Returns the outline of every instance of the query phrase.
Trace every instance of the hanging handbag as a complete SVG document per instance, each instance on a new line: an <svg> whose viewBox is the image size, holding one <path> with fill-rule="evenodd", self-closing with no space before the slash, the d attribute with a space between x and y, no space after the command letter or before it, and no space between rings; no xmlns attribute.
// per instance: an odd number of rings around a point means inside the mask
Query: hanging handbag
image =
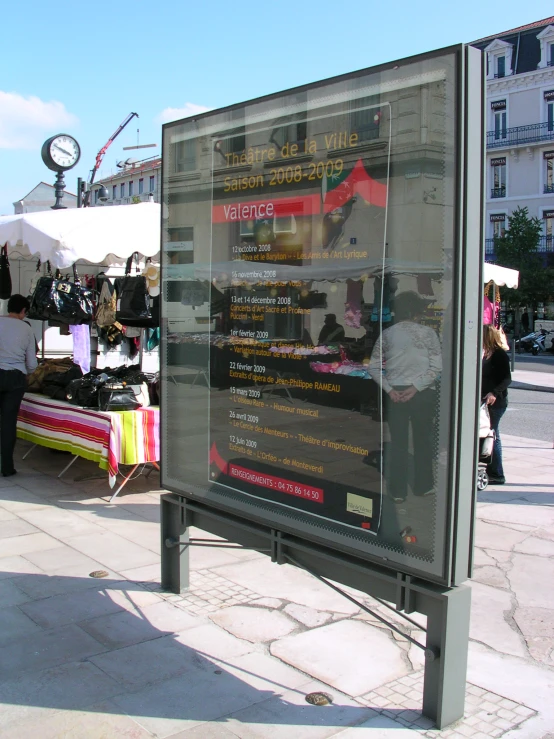
<svg viewBox="0 0 554 739"><path fill-rule="evenodd" d="M28 317L32 319L41 320L53 319L60 323L75 325L91 323L94 312L94 306L93 295L91 291L81 287L75 265L73 265L74 281L70 283L69 279L61 279L51 276L41 277L38 281L32 297Z"/></svg>
<svg viewBox="0 0 554 739"><path fill-rule="evenodd" d="M151 328L159 325L159 308L153 312L152 307L156 299L150 298L148 293L146 276L138 274L131 277L132 261L136 259L138 273L138 252L136 252L127 259L125 277L116 279L115 288L117 297L116 308L116 320L124 326L143 328Z"/></svg>
<svg viewBox="0 0 554 739"><path fill-rule="evenodd" d="M7 249L7 243L1 248L0 259L0 300L6 300L10 298L12 293L12 284Z"/></svg>
<svg viewBox="0 0 554 739"><path fill-rule="evenodd" d="M99 389L98 396L98 402L99 410L104 411L126 411L135 410L141 406L141 402L137 399L132 387L123 385L122 383L106 383Z"/></svg>
<svg viewBox="0 0 554 739"><path fill-rule="evenodd" d="M96 324L100 327L107 327L113 325L116 320L116 297L115 290L110 285L109 281L105 280L102 285L95 320Z"/></svg>

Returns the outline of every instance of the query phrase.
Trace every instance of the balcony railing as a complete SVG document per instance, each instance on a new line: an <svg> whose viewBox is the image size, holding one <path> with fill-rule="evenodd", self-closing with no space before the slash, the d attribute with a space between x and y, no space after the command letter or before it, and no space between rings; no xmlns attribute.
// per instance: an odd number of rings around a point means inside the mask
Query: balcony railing
<svg viewBox="0 0 554 739"><path fill-rule="evenodd" d="M553 194L554 192L554 184L550 184L549 186L548 184L544 186L544 194Z"/></svg>
<svg viewBox="0 0 554 739"><path fill-rule="evenodd" d="M509 128L499 131L487 131L487 148L497 148L528 144L554 140L554 123L550 122L545 122Z"/></svg>
<svg viewBox="0 0 554 739"><path fill-rule="evenodd" d="M541 254L554 254L554 236L550 235L544 235L540 237L537 248L537 252ZM494 260L495 256L495 238L485 239L485 260Z"/></svg>
<svg viewBox="0 0 554 739"><path fill-rule="evenodd" d="M506 195L506 190L505 186L501 186L503 187L492 188L491 191L491 198L504 198Z"/></svg>

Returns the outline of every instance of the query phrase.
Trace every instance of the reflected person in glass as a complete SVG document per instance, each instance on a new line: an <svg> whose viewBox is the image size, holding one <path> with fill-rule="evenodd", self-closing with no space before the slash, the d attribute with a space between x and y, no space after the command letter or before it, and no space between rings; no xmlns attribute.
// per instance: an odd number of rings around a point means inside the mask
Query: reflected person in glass
<svg viewBox="0 0 554 739"><path fill-rule="evenodd" d="M423 298L415 291L405 291L395 297L393 305L395 320L394 325L386 329L376 341L369 364L370 375L380 386L386 395L384 401L384 419L388 424L391 442L385 446L384 467L388 493L397 504L406 500L408 490L409 450L410 427L412 432L414 478L411 486L414 496L427 496L435 493L433 473L434 433L434 418L436 407L436 384L442 368L441 346L438 337L433 329L420 323L425 310L431 301Z"/></svg>

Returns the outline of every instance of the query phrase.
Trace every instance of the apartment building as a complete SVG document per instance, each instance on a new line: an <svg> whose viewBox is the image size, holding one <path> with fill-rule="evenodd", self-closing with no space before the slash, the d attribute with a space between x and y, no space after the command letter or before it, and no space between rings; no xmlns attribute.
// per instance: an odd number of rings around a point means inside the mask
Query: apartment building
<svg viewBox="0 0 554 739"><path fill-rule="evenodd" d="M115 174L101 179L94 183L92 187L90 206L108 206L129 204L148 201L152 194L154 202L161 202L161 156L147 159L128 164ZM101 185L108 190L108 200L102 201L99 196Z"/></svg>
<svg viewBox="0 0 554 739"><path fill-rule="evenodd" d="M530 216L537 216L543 224L543 234L538 248L550 259L553 252L554 220L554 16L549 18L476 41L471 44L486 53L487 102L486 107L486 257L488 261L494 261L494 237L502 235L507 226L507 217L519 206L528 208Z"/></svg>

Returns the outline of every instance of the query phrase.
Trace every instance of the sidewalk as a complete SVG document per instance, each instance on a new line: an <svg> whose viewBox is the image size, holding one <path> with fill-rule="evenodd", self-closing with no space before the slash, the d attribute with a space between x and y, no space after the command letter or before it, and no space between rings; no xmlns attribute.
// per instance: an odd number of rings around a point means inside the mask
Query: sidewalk
<svg viewBox="0 0 554 739"><path fill-rule="evenodd" d="M106 479L81 480L96 469L89 463L78 460L64 481L54 476L65 460L40 447L23 463L24 443L18 443L17 477L0 480L0 729L2 739L93 739L165 737L176 739L323 739L360 739L444 737L543 739L554 731L554 450L547 443L503 435L508 485L489 488L479 496L466 717L448 730L434 731L420 713L423 670L422 651L295 567L272 565L266 556L242 550L192 549L193 576L190 591L180 597L159 591L159 493L156 474L134 480L112 506ZM316 690L332 695L332 706L310 706L304 696ZM89 576L99 569L108 573L103 580ZM424 633L415 627L408 632L420 640ZM366 598L371 608L382 609Z"/></svg>
<svg viewBox="0 0 554 739"><path fill-rule="evenodd" d="M512 380L511 389L537 390L544 392L554 392L554 370L551 374L544 372L539 372L528 370L522 370L516 369L512 374Z"/></svg>

